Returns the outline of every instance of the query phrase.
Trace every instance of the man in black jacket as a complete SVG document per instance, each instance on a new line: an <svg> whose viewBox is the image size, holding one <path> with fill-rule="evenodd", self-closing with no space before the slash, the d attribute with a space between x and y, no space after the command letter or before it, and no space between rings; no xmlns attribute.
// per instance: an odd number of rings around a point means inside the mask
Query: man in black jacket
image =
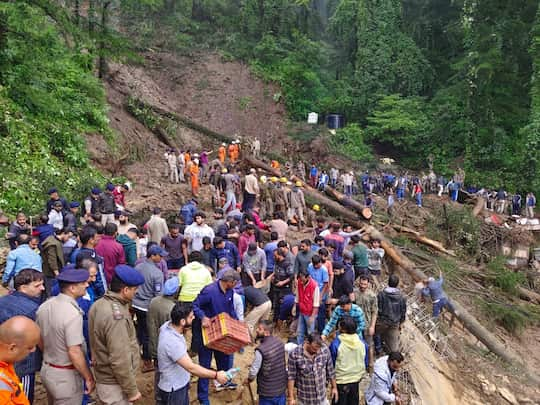
<svg viewBox="0 0 540 405"><path fill-rule="evenodd" d="M383 341L387 348L389 353L399 351L399 336L402 323L405 321L406 313L406 299L398 287L399 283L399 278L393 274L389 276L388 286L378 294L377 300L378 302L378 315L375 329L375 333L379 338L375 344L377 353L381 351Z"/></svg>
<svg viewBox="0 0 540 405"><path fill-rule="evenodd" d="M255 350L255 357L249 370L247 384L257 378L257 389L259 396L259 404L264 405L285 403L285 393L287 386L287 378L284 343L278 338L272 335L273 327L271 321L261 320L258 325L256 332L257 339L261 343Z"/></svg>

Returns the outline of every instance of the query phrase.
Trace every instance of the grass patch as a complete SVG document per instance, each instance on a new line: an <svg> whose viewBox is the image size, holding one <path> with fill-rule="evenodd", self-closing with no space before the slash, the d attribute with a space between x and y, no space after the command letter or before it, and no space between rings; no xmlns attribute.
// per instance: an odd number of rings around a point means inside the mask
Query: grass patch
<svg viewBox="0 0 540 405"><path fill-rule="evenodd" d="M517 295L517 287L526 283L526 277L520 272L516 272L505 267L506 259L502 256L498 256L487 265L488 272L493 278L493 285L505 292L512 295Z"/></svg>
<svg viewBox="0 0 540 405"><path fill-rule="evenodd" d="M537 325L540 323L540 310L532 305L529 304L521 306L515 305L494 303L490 302L483 305L485 313L489 316L489 318L499 324L510 333L514 335L520 335L527 327Z"/></svg>

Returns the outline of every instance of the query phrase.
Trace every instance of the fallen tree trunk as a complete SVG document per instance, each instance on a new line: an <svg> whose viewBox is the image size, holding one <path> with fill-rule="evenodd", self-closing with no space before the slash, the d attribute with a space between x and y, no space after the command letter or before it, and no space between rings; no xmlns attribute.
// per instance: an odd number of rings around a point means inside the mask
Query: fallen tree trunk
<svg viewBox="0 0 540 405"><path fill-rule="evenodd" d="M390 224L394 229L398 231L406 234L413 239L438 251L445 254L455 257L456 256L454 252L445 248L440 242L430 239L423 235L413 229L399 225L395 224Z"/></svg>
<svg viewBox="0 0 540 405"><path fill-rule="evenodd" d="M462 323L465 328L488 348L492 352L509 363L527 369L530 378L535 380L535 382L540 382L540 378L536 374L532 373L522 361L520 356L511 349L504 346L497 337L490 332L479 322L460 304L456 300L451 300L455 308L455 317ZM427 275L417 268L414 263L404 256L394 247L392 243L385 238L380 232L370 225L365 228L365 232L376 238L381 239L381 246L389 257L413 278L414 281L419 282L427 278Z"/></svg>
<svg viewBox="0 0 540 405"><path fill-rule="evenodd" d="M362 229L372 237L380 239L387 255L417 282L427 278L425 274L415 267L414 263L407 258L400 252L377 230L372 226L366 224L360 220L355 212L326 197L306 184L304 188L304 193L325 207L329 212L347 219L352 225ZM469 332L479 339L489 350L507 362L521 367L528 371L529 378L540 384L540 378L535 374L522 362L520 357L511 349L506 347L490 332L484 327L458 303L452 300L456 310L455 315ZM280 176L279 172L263 162L250 156L243 156L244 160L253 167L257 167L276 176ZM226 141L231 139L226 136L215 132L194 123L190 124L196 124L189 127L216 139ZM145 104L159 114L166 116L184 124L184 119L175 114L150 105ZM361 205L352 199L347 199L355 209L355 204Z"/></svg>
<svg viewBox="0 0 540 405"><path fill-rule="evenodd" d="M365 207L365 206L352 198L350 198L331 187L327 185L324 190L326 194L330 196L336 200L344 206L349 207L355 210L358 214L362 215L362 211Z"/></svg>

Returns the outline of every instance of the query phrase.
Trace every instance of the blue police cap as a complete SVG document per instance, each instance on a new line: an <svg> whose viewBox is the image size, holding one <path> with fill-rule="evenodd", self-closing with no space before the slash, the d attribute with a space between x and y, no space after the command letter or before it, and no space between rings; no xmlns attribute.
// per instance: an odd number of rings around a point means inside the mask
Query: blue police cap
<svg viewBox="0 0 540 405"><path fill-rule="evenodd" d="M163 257L164 257L168 256L169 253L157 245L152 245L147 251L148 254L151 255L159 255Z"/></svg>
<svg viewBox="0 0 540 405"><path fill-rule="evenodd" d="M48 191L48 193L49 195L54 193L58 192L57 188L53 187L54 188L50 188Z"/></svg>
<svg viewBox="0 0 540 405"><path fill-rule="evenodd" d="M80 203L76 201L72 201L70 204L70 208L76 208L80 207Z"/></svg>
<svg viewBox="0 0 540 405"><path fill-rule="evenodd" d="M175 294L178 290L179 286L179 278L177 277L173 277L169 279L164 283L163 294L163 295L167 296L171 296Z"/></svg>
<svg viewBox="0 0 540 405"><path fill-rule="evenodd" d="M109 191L113 191L115 187L114 186L112 183L108 183L106 186L106 189Z"/></svg>
<svg viewBox="0 0 540 405"><path fill-rule="evenodd" d="M95 188L92 188L91 193L95 195L101 194L101 189L97 187L93 187Z"/></svg>
<svg viewBox="0 0 540 405"><path fill-rule="evenodd" d="M144 278L137 270L132 267L128 265L123 264L121 265L117 265L114 270L116 275L125 285L130 286L138 286L144 284Z"/></svg>
<svg viewBox="0 0 540 405"><path fill-rule="evenodd" d="M89 278L89 272L85 269L68 268L63 271L57 276L57 281L61 282L70 283L81 283L87 281Z"/></svg>

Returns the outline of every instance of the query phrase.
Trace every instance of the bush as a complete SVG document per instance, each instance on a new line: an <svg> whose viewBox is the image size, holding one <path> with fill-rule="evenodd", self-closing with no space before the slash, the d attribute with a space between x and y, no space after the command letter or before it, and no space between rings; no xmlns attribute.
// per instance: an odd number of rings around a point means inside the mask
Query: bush
<svg viewBox="0 0 540 405"><path fill-rule="evenodd" d="M506 258L500 256L491 261L487 266L489 275L494 277L493 285L494 285L507 293L515 295L517 294L517 287L526 283L526 277L520 272L516 272L505 267Z"/></svg>
<svg viewBox="0 0 540 405"><path fill-rule="evenodd" d="M358 124L350 124L343 128L337 130L335 135L331 135L329 143L331 148L336 152L355 160L370 161L374 160L372 151L370 146L366 145L364 141L364 133Z"/></svg>
<svg viewBox="0 0 540 405"><path fill-rule="evenodd" d="M2 155L0 162L0 207L12 215L21 209L30 214L41 212L46 190L52 186L58 186L66 199L81 200L91 187L104 184L104 178L91 168L83 135L90 132L101 133L110 137L103 85L94 76L92 62L95 55L89 54L90 44L78 43L70 49L64 41L65 28L60 20L53 20L39 7L35 7L27 2L2 2L0 6L0 15L6 19L2 21L6 25L3 34L6 40L0 54L0 148ZM47 13L55 13L52 8Z"/></svg>

